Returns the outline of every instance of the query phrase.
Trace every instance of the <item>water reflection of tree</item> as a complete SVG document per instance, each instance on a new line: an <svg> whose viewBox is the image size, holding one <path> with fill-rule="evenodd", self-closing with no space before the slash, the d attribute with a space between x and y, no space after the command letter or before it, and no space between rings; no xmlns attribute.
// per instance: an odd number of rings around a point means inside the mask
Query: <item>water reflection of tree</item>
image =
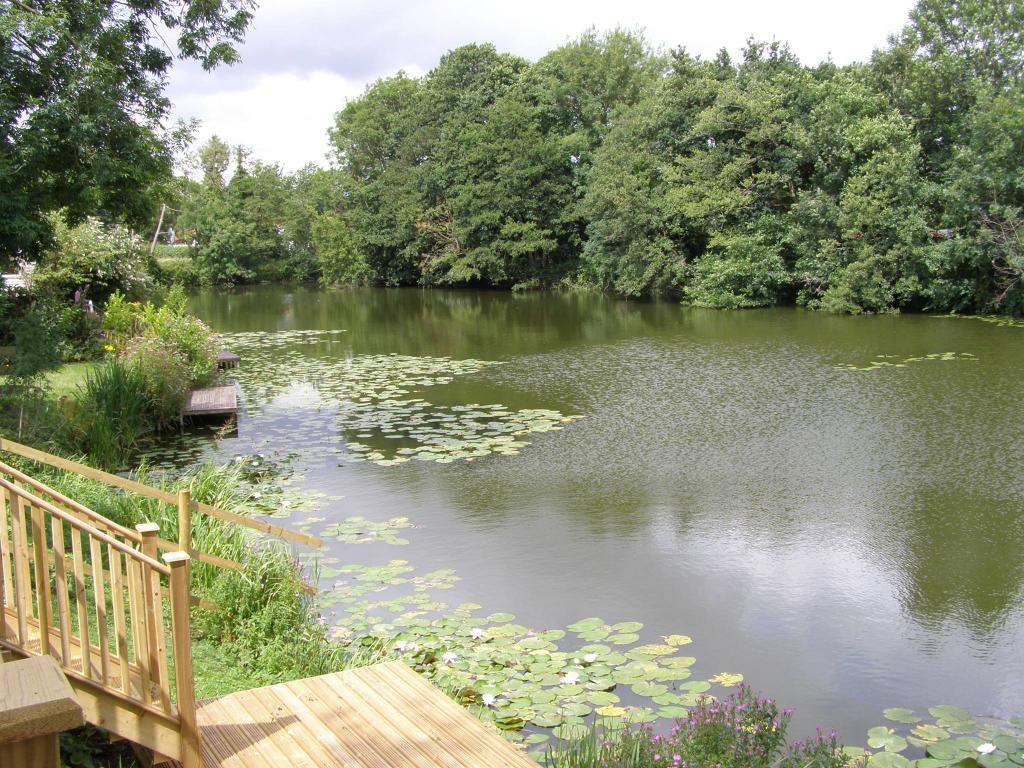
<svg viewBox="0 0 1024 768"><path fill-rule="evenodd" d="M378 289L346 289L327 291L303 287L258 286L230 291L202 292L192 299L191 309L218 330L235 332L274 329L347 329L350 346L359 354L390 353L480 358L482 349L490 351L486 359L498 359L565 348L589 343L678 330L671 320L681 313L678 304L629 302L587 294L536 293L524 294L452 290Z"/></svg>
<svg viewBox="0 0 1024 768"><path fill-rule="evenodd" d="M914 620L930 628L952 621L963 626L975 639L990 641L1020 609L1024 591L1024 522L1018 505L1011 500L981 496L945 484L920 489L914 507L903 516L904 536L902 572L905 580L900 586L901 601Z"/></svg>

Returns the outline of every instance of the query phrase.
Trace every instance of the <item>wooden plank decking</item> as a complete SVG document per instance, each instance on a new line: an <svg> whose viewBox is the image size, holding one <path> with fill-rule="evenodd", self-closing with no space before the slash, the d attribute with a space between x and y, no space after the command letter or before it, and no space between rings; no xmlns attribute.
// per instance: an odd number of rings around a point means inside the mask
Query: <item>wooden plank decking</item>
<svg viewBox="0 0 1024 768"><path fill-rule="evenodd" d="M266 768L282 766L314 768L537 768L533 761L401 662L385 663L236 693L198 703L198 722L203 744L204 768Z"/></svg>
<svg viewBox="0 0 1024 768"><path fill-rule="evenodd" d="M222 370L232 368L237 368L239 365L241 360L240 356L227 350L220 350L217 354L215 359L217 367Z"/></svg>
<svg viewBox="0 0 1024 768"><path fill-rule="evenodd" d="M182 417L230 414L235 413L238 408L236 387L232 385L194 390L190 392L182 412Z"/></svg>

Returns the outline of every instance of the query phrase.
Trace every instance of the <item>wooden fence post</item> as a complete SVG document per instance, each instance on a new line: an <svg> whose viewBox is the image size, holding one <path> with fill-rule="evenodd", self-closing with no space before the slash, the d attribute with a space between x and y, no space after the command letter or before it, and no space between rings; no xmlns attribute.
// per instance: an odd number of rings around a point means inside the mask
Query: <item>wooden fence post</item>
<svg viewBox="0 0 1024 768"><path fill-rule="evenodd" d="M189 554L185 552L168 552L161 557L171 570L170 581L170 595L172 626L172 641L177 691L177 703L181 733L181 761L183 768L202 768L201 742L197 724L189 614Z"/></svg>
<svg viewBox="0 0 1024 768"><path fill-rule="evenodd" d="M179 547L180 551L191 552L191 534L192 530L191 511L191 495L189 489L183 489L178 492Z"/></svg>

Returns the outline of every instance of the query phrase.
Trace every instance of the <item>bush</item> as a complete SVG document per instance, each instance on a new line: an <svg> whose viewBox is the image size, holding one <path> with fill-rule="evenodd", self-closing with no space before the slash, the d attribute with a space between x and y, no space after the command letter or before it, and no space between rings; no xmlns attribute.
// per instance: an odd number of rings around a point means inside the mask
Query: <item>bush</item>
<svg viewBox="0 0 1024 768"><path fill-rule="evenodd" d="M71 300L77 291L82 290L85 298L91 299L97 304L102 304L116 291L135 297L142 297L151 285L145 245L139 237L124 228L109 228L97 219L90 218L74 228L68 228L60 216L54 216L56 243L54 248L43 255L32 277L32 287L39 294L62 300Z"/></svg>
<svg viewBox="0 0 1024 768"><path fill-rule="evenodd" d="M766 306L777 303L789 277L777 246L765 243L759 235L735 235L715 234L711 239L707 252L695 261L692 268L692 281L685 289L686 298L695 305L730 309Z"/></svg>
<svg viewBox="0 0 1024 768"><path fill-rule="evenodd" d="M145 312L145 334L173 345L186 360L191 382L199 387L208 383L214 378L216 371L216 355L219 347L215 336L206 324L193 316L185 314L183 306L169 303L158 309L148 305Z"/></svg>
<svg viewBox="0 0 1024 768"><path fill-rule="evenodd" d="M156 427L161 428L178 419L190 388L191 372L187 360L173 343L160 338L144 336L130 340L123 353L123 358L127 365L137 370L143 382L150 414Z"/></svg>
<svg viewBox="0 0 1024 768"><path fill-rule="evenodd" d="M819 730L815 739L804 742L798 741L791 745L789 753L779 764L779 768L864 768L868 760L866 756L851 758L844 753L843 746L838 742L836 732L832 731L826 739Z"/></svg>
<svg viewBox="0 0 1024 768"><path fill-rule="evenodd" d="M98 315L85 313L80 306L62 303L49 298L37 300L33 306L33 311L39 314L43 322L52 333L54 349L59 355L62 362L72 362L97 359L101 356L101 345L99 337L100 319Z"/></svg>
<svg viewBox="0 0 1024 768"><path fill-rule="evenodd" d="M161 256L156 259L156 279L165 284L180 284L188 286L193 286L199 284L199 274L191 255L174 255L172 256ZM179 252L184 249L177 249Z"/></svg>
<svg viewBox="0 0 1024 768"><path fill-rule="evenodd" d="M258 669L270 679L281 680L329 673L343 665L343 647L333 645L328 637L326 626L320 620L314 596L303 593L300 568L285 546L278 544L265 544L245 560L243 573L223 571L217 577L208 593L211 600L221 607L220 611L199 614L199 627L204 636L226 646L243 666Z"/></svg>
<svg viewBox="0 0 1024 768"><path fill-rule="evenodd" d="M143 315L141 305L136 302L128 302L120 291L116 291L110 298L104 308L102 327L106 334L109 342L119 351L123 350L130 339L141 333Z"/></svg>
<svg viewBox="0 0 1024 768"><path fill-rule="evenodd" d="M609 739L600 739L596 733L546 757L546 765L552 768L580 768L597 765L619 768L680 768L685 765L689 768L769 768L775 764L784 746L790 712L780 712L774 701L757 696L748 686L742 686L725 701L703 696L685 718L676 721L669 735L655 734L649 726L618 731Z"/></svg>
<svg viewBox="0 0 1024 768"><path fill-rule="evenodd" d="M84 384L76 394L76 416L77 426L74 439L96 464L109 468L119 468L125 465L135 449L139 438L151 429L148 394L145 381L138 367L116 358L89 373Z"/></svg>

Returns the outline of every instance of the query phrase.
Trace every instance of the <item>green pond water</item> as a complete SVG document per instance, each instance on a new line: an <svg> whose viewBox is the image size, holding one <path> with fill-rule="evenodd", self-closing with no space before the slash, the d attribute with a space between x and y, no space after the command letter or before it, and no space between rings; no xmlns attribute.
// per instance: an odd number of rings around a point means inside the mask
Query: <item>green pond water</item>
<svg viewBox="0 0 1024 768"><path fill-rule="evenodd" d="M687 635L694 681L732 672L796 710L794 733L830 726L858 745L885 708L956 704L982 716L1024 714L1024 328L972 320L918 316L836 317L790 309L736 312L691 309L671 303L631 303L598 296L373 289L336 291L270 286L239 291L209 290L193 296L190 308L226 337L225 345L243 356L238 378L246 404L233 434L196 427L155 455L172 463L245 455L280 469L297 501L269 496L266 509L316 534L330 533L322 558L332 622L389 621L403 611L476 603L482 615L508 611L525 628L563 628L584 617L644 624L636 633L583 626L594 638L636 634L638 643L663 643L662 636ZM346 585L371 583L385 593L359 594L363 601L413 595L409 603L362 607L334 599ZM407 561L359 582L352 577L395 560ZM411 524L375 525L402 516Z"/></svg>

